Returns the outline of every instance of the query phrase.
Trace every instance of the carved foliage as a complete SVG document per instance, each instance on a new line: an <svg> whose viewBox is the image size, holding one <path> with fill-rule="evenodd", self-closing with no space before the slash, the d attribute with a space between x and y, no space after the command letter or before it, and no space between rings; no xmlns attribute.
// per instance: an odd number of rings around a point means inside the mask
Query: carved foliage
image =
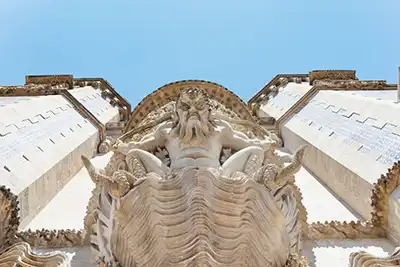
<svg viewBox="0 0 400 267"><path fill-rule="evenodd" d="M400 184L400 161L395 163L393 167L389 169L387 175L381 175L381 177L374 185L371 202L373 210L372 215L371 221L374 226L383 228L386 231L388 227L388 206L389 196Z"/></svg>
<svg viewBox="0 0 400 267"><path fill-rule="evenodd" d="M79 230L69 230L71 229L63 230L53 230L44 229L33 231L29 230L20 232L17 233L12 243L21 242L25 242L35 247L40 248L59 248L66 247L81 246L83 243L83 232Z"/></svg>
<svg viewBox="0 0 400 267"><path fill-rule="evenodd" d="M18 210L19 212L17 196L11 193L10 189L5 188L5 186L0 186L0 249L7 246L11 245L12 241L18 230L19 223Z"/></svg>

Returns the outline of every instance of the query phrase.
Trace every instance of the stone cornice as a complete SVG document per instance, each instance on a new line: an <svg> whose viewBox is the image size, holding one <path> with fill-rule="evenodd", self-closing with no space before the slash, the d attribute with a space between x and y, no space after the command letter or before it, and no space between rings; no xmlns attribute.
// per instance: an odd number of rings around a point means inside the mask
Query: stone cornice
<svg viewBox="0 0 400 267"><path fill-rule="evenodd" d="M73 80L74 86L82 87L85 86L91 86L97 89L101 89L101 94L103 98L108 99L109 103L113 106L118 106L123 121L128 121L130 117L131 111L131 107L130 103L115 90L108 81L102 78L74 78Z"/></svg>
<svg viewBox="0 0 400 267"><path fill-rule="evenodd" d="M255 120L248 109L246 104L235 94L226 88L216 83L202 80L184 80L180 81L174 82L165 85L159 88L148 95L138 104L132 112L130 120L126 127L124 133L135 127L135 125L145 118L151 111L158 107L160 107L171 101L176 99L179 93L183 88L192 87L197 87L205 89L210 97L225 105L229 109L236 113L241 119L255 122Z"/></svg>
<svg viewBox="0 0 400 267"><path fill-rule="evenodd" d="M100 142L104 141L106 128L104 124L102 124L100 120L95 116L80 102L67 90L60 90L60 95L62 95L67 101L71 103L77 112L83 117L89 120L89 122L97 128L99 132Z"/></svg>
<svg viewBox="0 0 400 267"><path fill-rule="evenodd" d="M343 90L350 91L355 90L353 91L366 90L396 90L397 85L393 84L389 84L384 80L315 80L313 85L318 87L318 90Z"/></svg>
<svg viewBox="0 0 400 267"><path fill-rule="evenodd" d="M356 71L352 70L315 70L307 74L280 74L276 76L269 82L255 95L248 101L248 106L251 111L253 116L255 116L260 108L262 103L268 101L268 95L271 93L278 92L280 88L284 87L291 82L296 82L296 83L308 81L314 86L291 107L287 111L284 115L279 118L276 123L276 127L280 128L280 124L297 111L302 105L308 101L313 94L309 94L310 90L313 93L322 90L344 90L348 91L369 90L395 90L398 86L394 84L389 84L384 80L359 80L356 76Z"/></svg>
<svg viewBox="0 0 400 267"><path fill-rule="evenodd" d="M25 85L36 84L36 85L40 85L41 84L54 86L59 85L67 84L68 88L71 89L73 88L73 75L67 74L63 75L29 75L25 77L25 81L26 79Z"/></svg>
<svg viewBox="0 0 400 267"><path fill-rule="evenodd" d="M58 95L62 95L79 112L82 117L86 118L99 130L100 140L100 144L105 140L106 132L106 127L81 103L69 92L69 90L78 87L89 86L101 90L101 94L103 98L107 99L112 106L117 106L119 110L121 121L126 123L129 120L131 107L128 101L116 92L116 91L104 78L76 78L74 79L72 75L30 75L32 76L25 76L26 84L21 86L0 86L0 96L35 96Z"/></svg>
<svg viewBox="0 0 400 267"><path fill-rule="evenodd" d="M356 70L314 70L309 72L309 79L310 85L314 85L314 81L319 80L357 80L356 74Z"/></svg>
<svg viewBox="0 0 400 267"><path fill-rule="evenodd" d="M74 108L81 116L88 119L99 131L100 139L100 143L104 140L105 136L105 127L90 111L71 94L68 90L68 85L64 83L56 85L42 84L31 84L23 86L4 86L0 87L0 96L37 96L56 95L60 95L64 97Z"/></svg>
<svg viewBox="0 0 400 267"><path fill-rule="evenodd" d="M275 91L280 90L278 89L285 86L290 82L294 82L298 83L305 82L309 81L308 74L278 74L270 81L265 85L252 97L248 101L248 105L250 108L252 104L256 104L264 100L267 95L272 92Z"/></svg>

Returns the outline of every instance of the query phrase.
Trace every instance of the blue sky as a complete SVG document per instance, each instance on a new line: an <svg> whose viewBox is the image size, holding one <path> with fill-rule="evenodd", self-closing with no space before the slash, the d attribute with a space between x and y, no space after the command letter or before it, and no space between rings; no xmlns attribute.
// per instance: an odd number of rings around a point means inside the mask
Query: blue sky
<svg viewBox="0 0 400 267"><path fill-rule="evenodd" d="M312 0L283 0L279 1L257 0L240 1L234 0L164 0L154 1L48 0L0 0L0 85L23 84L25 74L72 74L76 77L104 77L134 105L150 92L169 82L185 79L203 79L220 83L247 100L278 73L305 73L314 69L356 69L359 79L385 79L392 83L397 83L397 69L400 64L400 0L338 0L332 1Z"/></svg>

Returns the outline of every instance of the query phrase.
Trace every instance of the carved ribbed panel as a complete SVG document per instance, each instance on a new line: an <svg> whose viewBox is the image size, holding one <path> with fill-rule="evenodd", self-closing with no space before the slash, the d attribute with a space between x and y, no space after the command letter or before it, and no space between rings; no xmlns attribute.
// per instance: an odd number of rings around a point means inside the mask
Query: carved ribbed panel
<svg viewBox="0 0 400 267"><path fill-rule="evenodd" d="M116 223L112 237L112 251L122 267L134 266L165 267L172 266L177 267L196 266L244 266L248 267L271 266L283 266L288 256L289 246L289 239L285 226L286 222L273 197L265 188L244 176L235 180L222 178L206 170L197 170L189 169L171 179L163 181L157 176L150 174L148 179L121 199L121 205L116 214Z"/></svg>
<svg viewBox="0 0 400 267"><path fill-rule="evenodd" d="M38 266L47 267L70 267L70 261L67 256L63 253L59 252L53 252L48 254L44 254L40 255L33 253L31 248L29 244L24 242L20 242L10 247L3 251L0 251L0 267L12 267L16 266L23 267L40 267Z"/></svg>

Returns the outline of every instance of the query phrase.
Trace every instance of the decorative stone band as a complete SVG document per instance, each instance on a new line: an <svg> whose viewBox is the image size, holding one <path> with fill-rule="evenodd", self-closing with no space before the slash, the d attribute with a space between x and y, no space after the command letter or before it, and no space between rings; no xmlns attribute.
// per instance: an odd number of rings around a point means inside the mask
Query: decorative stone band
<svg viewBox="0 0 400 267"><path fill-rule="evenodd" d="M318 86L319 90L396 90L396 85L387 84L386 80L361 80L363 81L357 80L315 80L313 83L314 86Z"/></svg>
<svg viewBox="0 0 400 267"><path fill-rule="evenodd" d="M71 229L63 230L53 230L44 229L33 231L29 230L16 233L15 237L13 239L13 244L20 242L25 242L36 248L58 248L79 246L83 246L83 231L79 230L69 230Z"/></svg>
<svg viewBox="0 0 400 267"><path fill-rule="evenodd" d="M67 89L69 85L65 84L60 84L52 86L53 85L47 84L27 84L29 85L21 86L0 86L0 97L3 96L36 96L55 95L59 94L59 91L63 89Z"/></svg>
<svg viewBox="0 0 400 267"><path fill-rule="evenodd" d="M314 81L317 80L357 80L356 74L356 70L314 70L309 73L309 78L310 85L313 85Z"/></svg>
<svg viewBox="0 0 400 267"><path fill-rule="evenodd" d="M130 120L125 129L125 133L132 129L153 110L164 105L173 100L176 100L180 92L183 88L194 87L204 89L210 97L216 100L238 115L240 119L255 122L255 120L248 109L246 104L235 94L226 88L218 84L207 81L199 80L185 80L167 84L159 88L144 98L135 108L132 112Z"/></svg>
<svg viewBox="0 0 400 267"><path fill-rule="evenodd" d="M10 266L33 267L45 266L58 267L65 267L70 266L70 261L68 257L65 253L57 252L53 252L48 254L44 254L40 255L33 252L29 244L24 242L20 242L11 246L0 252L0 266Z"/></svg>
<svg viewBox="0 0 400 267"><path fill-rule="evenodd" d="M33 75L29 76L25 76L26 84L25 82L26 85L33 84L44 84L53 86L57 85L68 84L68 88L71 89L73 88L73 75Z"/></svg>
<svg viewBox="0 0 400 267"><path fill-rule="evenodd" d="M383 229L379 227L375 227L371 222L362 223L359 221L355 222L353 221L349 222L343 221L344 222L334 221L322 223L320 222L313 223L308 226L308 232L306 238L313 240L334 239L348 239L375 238L384 237L385 233Z"/></svg>

